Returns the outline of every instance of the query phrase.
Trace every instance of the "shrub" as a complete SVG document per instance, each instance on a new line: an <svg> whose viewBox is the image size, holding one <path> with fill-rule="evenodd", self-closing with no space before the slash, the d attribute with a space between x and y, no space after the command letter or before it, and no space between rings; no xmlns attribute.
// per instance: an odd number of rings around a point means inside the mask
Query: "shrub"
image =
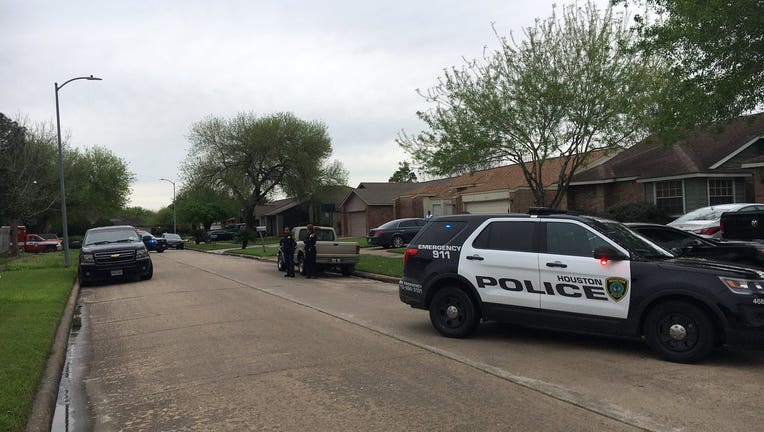
<svg viewBox="0 0 764 432"><path fill-rule="evenodd" d="M643 202L634 202L630 203L623 203L615 205L605 210L603 217L621 222L639 222L664 224L670 222L672 218L664 211L658 208L654 204Z"/></svg>

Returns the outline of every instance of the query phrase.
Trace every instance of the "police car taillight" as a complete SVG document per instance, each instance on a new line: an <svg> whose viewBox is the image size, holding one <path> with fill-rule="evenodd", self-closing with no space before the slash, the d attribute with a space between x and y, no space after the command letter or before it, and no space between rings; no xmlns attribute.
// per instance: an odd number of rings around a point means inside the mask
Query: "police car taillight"
<svg viewBox="0 0 764 432"><path fill-rule="evenodd" d="M404 266L406 265L410 257L414 256L418 254L418 249L414 248L408 248L405 250L404 259Z"/></svg>

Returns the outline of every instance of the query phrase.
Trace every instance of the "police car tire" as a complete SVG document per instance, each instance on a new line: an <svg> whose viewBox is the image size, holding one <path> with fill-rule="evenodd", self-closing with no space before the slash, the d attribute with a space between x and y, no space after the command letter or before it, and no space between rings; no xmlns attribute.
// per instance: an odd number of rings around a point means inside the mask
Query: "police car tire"
<svg viewBox="0 0 764 432"><path fill-rule="evenodd" d="M699 361L706 357L716 345L715 328L713 322L703 310L689 303L681 301L669 301L658 305L651 310L645 321L645 332L646 340L651 349L668 361L683 363L691 363ZM681 331L686 331L686 336L681 339L673 339L670 332L673 325Z"/></svg>
<svg viewBox="0 0 764 432"><path fill-rule="evenodd" d="M436 330L444 336L455 338L463 338L468 336L474 332L480 320L476 305L472 297L463 290L457 287L451 286L443 288L436 292L430 304L429 310L431 321ZM456 314L452 317L450 314Z"/></svg>

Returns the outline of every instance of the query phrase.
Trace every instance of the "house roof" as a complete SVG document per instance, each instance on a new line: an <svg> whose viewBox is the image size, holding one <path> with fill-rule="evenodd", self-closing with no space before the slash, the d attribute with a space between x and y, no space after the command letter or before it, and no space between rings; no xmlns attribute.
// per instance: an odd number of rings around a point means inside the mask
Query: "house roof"
<svg viewBox="0 0 764 432"><path fill-rule="evenodd" d="M342 206L353 193L354 193L368 205L392 205L394 199L399 196L404 195L410 190L416 187L420 183L403 183L381 182L377 183L371 182L363 182L355 189L350 192L343 202Z"/></svg>
<svg viewBox="0 0 764 432"><path fill-rule="evenodd" d="M452 197L456 195L503 190L510 190L528 187L527 182L519 164L512 164L473 172L454 177L423 183L408 192L403 196L423 196ZM543 167L542 178L545 187L558 183L562 160L558 157L545 160ZM595 165L606 156L606 151L595 151L588 156L589 166ZM526 166L530 167L532 162L526 162Z"/></svg>
<svg viewBox="0 0 764 432"><path fill-rule="evenodd" d="M302 202L292 198L287 198L285 199L277 200L267 204L256 206L255 213L258 217L265 216L273 216L296 206Z"/></svg>
<svg viewBox="0 0 764 432"><path fill-rule="evenodd" d="M667 146L655 139L645 140L621 152L605 163L582 172L574 176L573 183L604 182L620 179L644 179L705 173L736 172L735 169L721 168L727 161L757 141L764 133L764 114L738 118L724 125L716 125L694 131L685 139L673 145Z"/></svg>

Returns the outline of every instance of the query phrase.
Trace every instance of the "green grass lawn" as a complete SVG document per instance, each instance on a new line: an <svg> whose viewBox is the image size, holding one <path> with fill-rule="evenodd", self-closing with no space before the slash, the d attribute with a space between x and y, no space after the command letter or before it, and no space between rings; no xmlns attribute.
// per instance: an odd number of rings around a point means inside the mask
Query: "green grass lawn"
<svg viewBox="0 0 764 432"><path fill-rule="evenodd" d="M243 249L233 250L228 253L247 255L273 257L277 256L278 251L278 247L273 247L267 246L264 251L262 245L256 246L252 246L251 243L249 248L242 250Z"/></svg>
<svg viewBox="0 0 764 432"><path fill-rule="evenodd" d="M237 248L241 248L241 241L223 241L197 244L192 241L186 243L185 248L199 250L215 250ZM249 241L248 247L259 246L261 247L264 241L266 245L273 244L278 244L280 237L270 236L262 239L258 238Z"/></svg>
<svg viewBox="0 0 764 432"><path fill-rule="evenodd" d="M16 259L0 258L0 431L21 431L25 429L28 414L48 358L54 336L76 275L76 253L70 268L63 268L63 252L35 255L27 253Z"/></svg>
<svg viewBox="0 0 764 432"><path fill-rule="evenodd" d="M401 277L403 270L403 260L396 257L388 257L366 254L361 254L359 263L358 263L355 268L360 271L396 277Z"/></svg>
<svg viewBox="0 0 764 432"><path fill-rule="evenodd" d="M190 242L186 243L185 248L189 249L202 250L212 250L227 249L241 247L241 242L234 242L222 241L220 242L195 244L194 242Z"/></svg>

